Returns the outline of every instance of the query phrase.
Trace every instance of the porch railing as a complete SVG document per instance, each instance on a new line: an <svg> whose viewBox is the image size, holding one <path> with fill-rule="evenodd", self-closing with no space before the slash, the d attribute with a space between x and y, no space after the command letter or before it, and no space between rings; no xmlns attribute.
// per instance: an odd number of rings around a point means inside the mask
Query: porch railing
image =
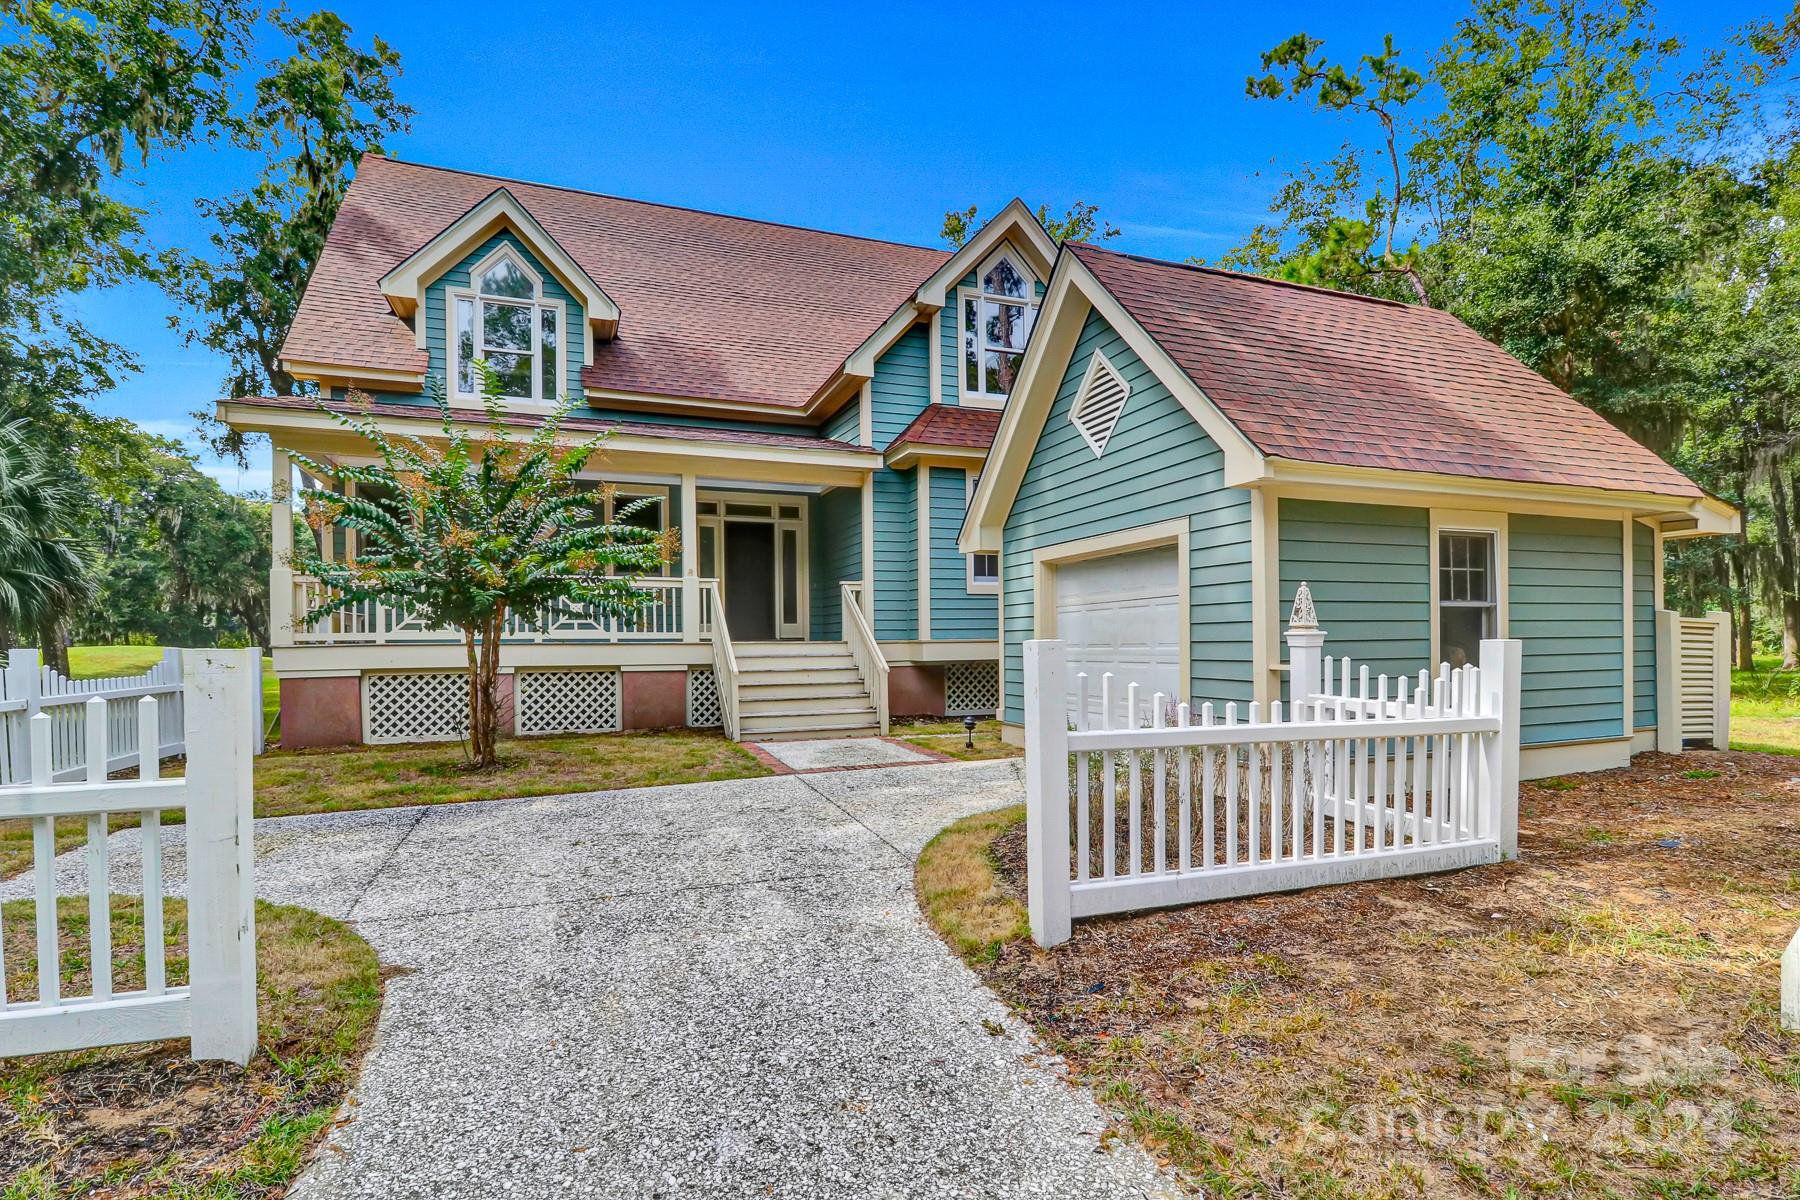
<svg viewBox="0 0 1800 1200"><path fill-rule="evenodd" d="M715 683L719 699L722 729L726 737L734 741L739 738L738 703L739 669L717 580L704 580L701 585L701 608L708 625L707 634L713 647Z"/></svg>
<svg viewBox="0 0 1800 1200"><path fill-rule="evenodd" d="M843 581L842 588L843 634L866 688L876 708L880 733L885 736L890 730L888 687L889 667L880 649L862 604L863 588L859 581Z"/></svg>
<svg viewBox="0 0 1800 1200"><path fill-rule="evenodd" d="M504 638L517 642L591 641L681 641L688 636L684 623L684 582L679 577L639 579L637 586L651 595L646 605L621 619L597 613L588 605L566 600L556 600L537 613L509 615ZM305 623L302 618L323 599L328 587L309 575L293 578L294 640L299 643L346 643L445 642L458 640L454 630L431 626L408 607L370 600ZM710 608L702 602L694 637L710 637Z"/></svg>

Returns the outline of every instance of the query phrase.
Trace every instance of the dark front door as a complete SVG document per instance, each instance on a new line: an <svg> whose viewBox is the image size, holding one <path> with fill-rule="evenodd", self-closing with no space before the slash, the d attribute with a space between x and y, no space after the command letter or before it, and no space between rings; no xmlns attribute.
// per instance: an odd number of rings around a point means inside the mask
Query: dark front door
<svg viewBox="0 0 1800 1200"><path fill-rule="evenodd" d="M729 521L724 524L725 558L724 592L727 620L733 641L762 641L775 639L775 530L773 524Z"/></svg>

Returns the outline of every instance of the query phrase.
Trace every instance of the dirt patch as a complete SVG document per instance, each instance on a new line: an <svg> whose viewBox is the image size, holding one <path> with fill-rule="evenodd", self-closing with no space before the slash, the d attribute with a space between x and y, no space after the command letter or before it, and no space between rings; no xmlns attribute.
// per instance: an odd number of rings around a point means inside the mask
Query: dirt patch
<svg viewBox="0 0 1800 1200"><path fill-rule="evenodd" d="M1520 861L1445 875L1335 887L1077 923L1073 940L1049 954L1018 938L971 962L995 990L1027 1016L1129 1130L1197 1186L1221 1195L1336 1196L1800 1196L1800 1037L1777 1028L1779 953L1800 922L1800 763L1773 755L1641 755L1630 769L1524 786ZM991 844L1000 888L1023 900L1024 829L1006 825Z"/></svg>
<svg viewBox="0 0 1800 1200"><path fill-rule="evenodd" d="M7 1197L275 1197L283 1194L340 1105L370 1040L384 981L373 951L343 924L304 909L258 904L260 1052L246 1068L187 1059L187 1042L175 1041L0 1061L0 1173ZM115 985L122 991L143 987L141 902L115 896L113 907ZM58 905L63 934L65 994L83 994L88 990L86 911L84 899ZM4 907L8 963L32 964L32 904L16 901ZM184 904L170 900L166 915L168 982L177 987L186 981ZM35 976L17 968L6 984L14 1001L35 995Z"/></svg>

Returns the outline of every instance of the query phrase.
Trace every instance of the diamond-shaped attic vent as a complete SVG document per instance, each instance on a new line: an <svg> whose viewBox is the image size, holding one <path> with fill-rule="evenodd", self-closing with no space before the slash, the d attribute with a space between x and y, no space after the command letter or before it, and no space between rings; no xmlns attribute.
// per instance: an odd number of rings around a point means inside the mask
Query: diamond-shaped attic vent
<svg viewBox="0 0 1800 1200"><path fill-rule="evenodd" d="M1069 419L1096 455L1102 455L1122 412L1130 392L1130 386L1102 353L1095 350Z"/></svg>

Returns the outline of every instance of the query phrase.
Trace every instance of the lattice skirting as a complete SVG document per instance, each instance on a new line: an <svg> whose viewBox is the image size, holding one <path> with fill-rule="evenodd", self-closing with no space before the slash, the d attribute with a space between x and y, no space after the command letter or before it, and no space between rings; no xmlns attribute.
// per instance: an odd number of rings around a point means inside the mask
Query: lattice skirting
<svg viewBox="0 0 1800 1200"><path fill-rule="evenodd" d="M456 740L465 736L468 724L467 676L465 672L410 672L363 675L362 684L364 741L370 743L397 743Z"/></svg>
<svg viewBox="0 0 1800 1200"><path fill-rule="evenodd" d="M991 661L948 663L945 672L945 711L947 716L992 716L998 711L999 703L998 663Z"/></svg>
<svg viewBox="0 0 1800 1200"><path fill-rule="evenodd" d="M722 714L716 677L712 668L698 668L689 671L687 682L687 725L693 728L716 728L722 725Z"/></svg>
<svg viewBox="0 0 1800 1200"><path fill-rule="evenodd" d="M536 670L517 672L515 676L515 706L517 730L521 734L533 734L618 731L621 727L621 679L618 670Z"/></svg>

